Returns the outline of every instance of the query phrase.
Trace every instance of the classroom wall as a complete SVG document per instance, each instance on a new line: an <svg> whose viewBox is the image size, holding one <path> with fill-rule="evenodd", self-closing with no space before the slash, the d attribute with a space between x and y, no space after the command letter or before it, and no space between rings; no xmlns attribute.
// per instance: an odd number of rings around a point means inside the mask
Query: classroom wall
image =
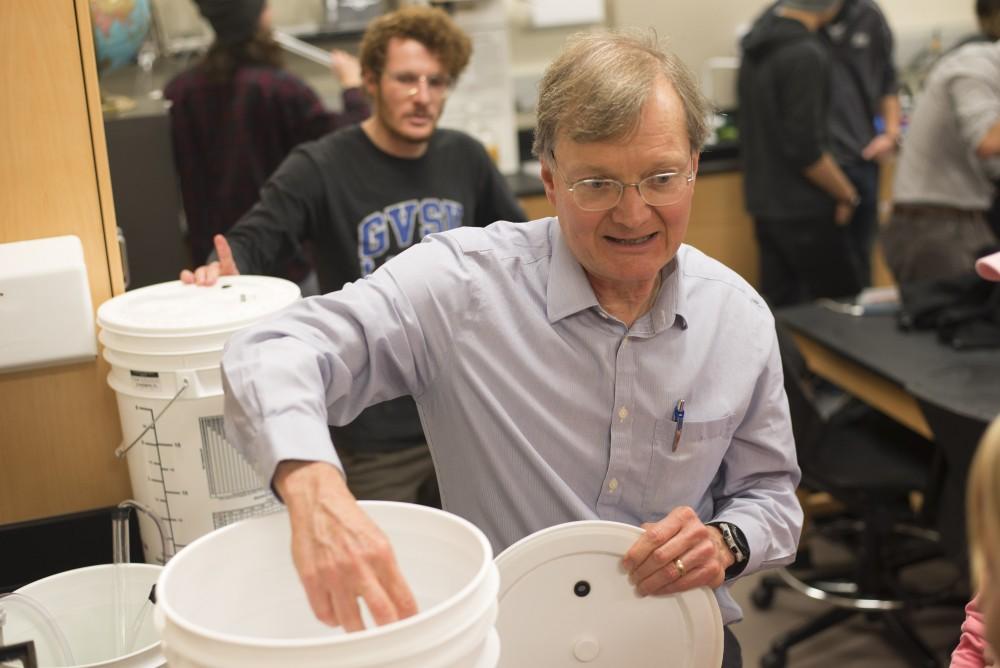
<svg viewBox="0 0 1000 668"><path fill-rule="evenodd" d="M771 4L770 0L657 0L606 0L606 19L603 25L610 27L652 26L669 45L699 76L703 75L706 62L713 57L736 56L738 36L756 16ZM919 49L928 47L935 31L940 31L945 47L959 37L976 29L974 0L879 0L897 39L897 65L905 65ZM510 19L512 66L515 76L527 79L538 74L557 53L567 36L580 30L593 29L593 25L538 29L530 25L528 6L531 1L542 2L547 0L507 0Z"/></svg>

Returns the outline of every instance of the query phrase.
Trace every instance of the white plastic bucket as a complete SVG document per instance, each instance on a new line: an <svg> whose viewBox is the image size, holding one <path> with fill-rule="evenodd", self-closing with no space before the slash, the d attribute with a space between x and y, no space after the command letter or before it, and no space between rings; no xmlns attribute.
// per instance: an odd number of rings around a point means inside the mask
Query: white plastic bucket
<svg viewBox="0 0 1000 668"><path fill-rule="evenodd" d="M29 597L33 604L38 604L65 639L73 659L73 666L92 668L158 668L166 664L159 646L159 639L153 621L152 604L148 602L149 594L163 567L146 564L126 564L119 566L108 564L67 571L36 581L14 592ZM5 643L11 644L34 639L39 666L65 666L59 646L30 616L16 614L18 596L0 600L0 606L8 609L7 621L3 629ZM121 576L124 615L117 619L115 610L116 568ZM130 647L121 652L116 635L121 627Z"/></svg>
<svg viewBox="0 0 1000 668"><path fill-rule="evenodd" d="M159 581L156 621L170 668L270 668L274 666L364 668L495 668L499 657L499 641L495 629L499 577L488 540L480 530L467 521L444 511L404 503L364 501L360 505L389 538L401 569L416 598L420 613L404 620L376 628L369 620L366 630L347 634L315 619L291 560L289 516L283 512L229 526L195 541L168 563Z"/></svg>
<svg viewBox="0 0 1000 668"><path fill-rule="evenodd" d="M127 448L127 459L134 498L165 520L166 540L173 552L212 530L245 518L278 510L279 503L241 455L224 437L222 413L223 397L219 365L224 345L233 332L276 313L300 297L298 286L283 279L255 276L222 277L213 287L192 286L176 281L133 290L102 304L97 313L104 358L112 365L107 382L116 392L123 437L122 449ZM143 515L139 520L146 561L164 563L162 548L154 522Z"/></svg>

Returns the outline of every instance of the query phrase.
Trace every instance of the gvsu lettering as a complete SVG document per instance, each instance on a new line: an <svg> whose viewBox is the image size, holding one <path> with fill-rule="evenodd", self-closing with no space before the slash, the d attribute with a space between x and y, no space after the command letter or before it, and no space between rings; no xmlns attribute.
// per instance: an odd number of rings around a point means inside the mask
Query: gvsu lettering
<svg viewBox="0 0 1000 668"><path fill-rule="evenodd" d="M450 199L425 198L420 200L412 199L393 204L366 216L358 226L359 256L362 277L368 275L393 255L401 252L427 235L456 228L462 225L463 205Z"/></svg>

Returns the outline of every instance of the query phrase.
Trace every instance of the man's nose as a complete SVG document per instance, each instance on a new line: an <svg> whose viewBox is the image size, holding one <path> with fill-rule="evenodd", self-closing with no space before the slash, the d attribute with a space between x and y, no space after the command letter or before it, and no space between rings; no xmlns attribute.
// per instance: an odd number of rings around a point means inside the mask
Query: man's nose
<svg viewBox="0 0 1000 668"><path fill-rule="evenodd" d="M650 207L641 196L637 184L628 184L624 186L621 198L613 210L612 217L614 222L628 226L637 226L645 222L650 214Z"/></svg>
<svg viewBox="0 0 1000 668"><path fill-rule="evenodd" d="M426 76L421 76L415 83L412 88L408 91L411 98L423 104L428 104L431 98L430 85Z"/></svg>

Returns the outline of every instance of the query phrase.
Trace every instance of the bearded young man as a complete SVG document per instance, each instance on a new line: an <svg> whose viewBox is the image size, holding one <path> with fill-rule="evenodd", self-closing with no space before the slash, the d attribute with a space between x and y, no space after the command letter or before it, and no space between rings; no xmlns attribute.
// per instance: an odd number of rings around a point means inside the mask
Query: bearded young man
<svg viewBox="0 0 1000 668"><path fill-rule="evenodd" d="M450 91L469 61L471 41L443 10L413 5L385 15L370 23L359 47L363 84L372 102L372 115L361 124L297 147L262 189L260 202L224 236L215 237L218 259L193 271L182 272L182 280L210 286L220 276L240 273L271 274L306 241L311 242L321 293L331 292L368 275L391 258L430 234L465 226L481 227L498 220L523 221L523 212L481 144L464 133L436 127ZM433 466L416 408L412 398L373 395L370 407L333 427L332 434L339 455L351 477L351 490L359 498L439 503Z"/></svg>

